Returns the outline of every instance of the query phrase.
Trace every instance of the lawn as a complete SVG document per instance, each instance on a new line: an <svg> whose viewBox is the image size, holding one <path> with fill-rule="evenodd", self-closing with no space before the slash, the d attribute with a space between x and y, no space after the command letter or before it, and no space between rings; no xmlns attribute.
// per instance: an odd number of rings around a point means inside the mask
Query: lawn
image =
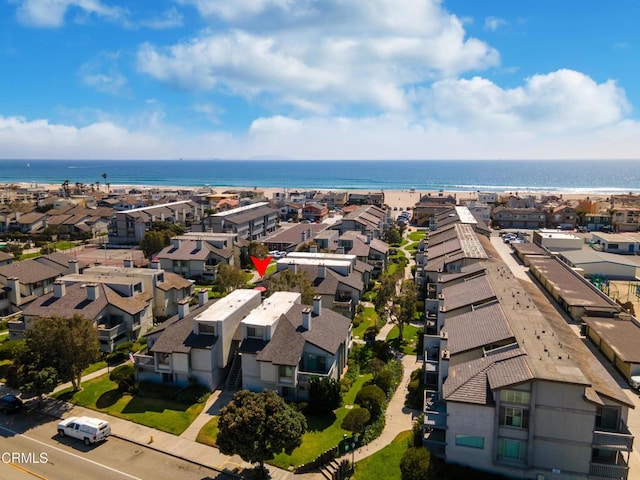
<svg viewBox="0 0 640 480"><path fill-rule="evenodd" d="M218 431L218 423L219 417L215 416L205 424L199 432L196 439L197 442L212 446L217 446L216 442Z"/></svg>
<svg viewBox="0 0 640 480"><path fill-rule="evenodd" d="M276 261L271 261L265 272L265 277L269 276L277 271L277 265Z"/></svg>
<svg viewBox="0 0 640 480"><path fill-rule="evenodd" d="M107 362L105 361L100 361L94 363L90 365L84 370L83 369L82 375L84 376L102 369L107 367Z"/></svg>
<svg viewBox="0 0 640 480"><path fill-rule="evenodd" d="M349 410L344 406L353 404L356 394L371 377L371 374L360 376L348 392L343 397L343 406L335 410L333 415L328 415L324 417L307 416L308 430L303 436L302 445L293 451L291 455L283 453L279 454L269 463L281 468L287 469L291 466L298 466L313 460L319 455L329 449L337 445L343 439L343 435L350 433L340 427L342 421Z"/></svg>
<svg viewBox="0 0 640 480"><path fill-rule="evenodd" d="M408 447L408 443L411 439L412 433L411 431L400 432L392 442L381 450L370 456L356 463L355 468L355 473L351 478L354 480L362 480L376 478L388 480L401 480L400 463L402 456Z"/></svg>
<svg viewBox="0 0 640 480"><path fill-rule="evenodd" d="M107 374L95 379L83 382L81 390L72 395L70 389L66 389L54 395L81 406L99 411L179 436L194 420L204 407L204 403L185 404L156 398L147 398L124 393L119 391L115 382L110 381Z"/></svg>
<svg viewBox="0 0 640 480"><path fill-rule="evenodd" d="M403 341L401 346L401 350L404 354L408 354L412 355L416 354L417 336L416 334L419 327L411 324L405 324L403 331ZM387 342L395 340L394 345L397 344L397 340L399 335L399 330L397 326L394 326L388 334L386 338Z"/></svg>
<svg viewBox="0 0 640 480"><path fill-rule="evenodd" d="M372 326L375 326L378 319L378 315L374 307L365 307L364 312L359 315L362 319L362 320L359 326L354 328L352 334L354 338L363 338L364 333L366 329Z"/></svg>
<svg viewBox="0 0 640 480"><path fill-rule="evenodd" d="M426 236L426 232L424 231L413 231L407 235L408 239L412 241L417 242L425 238Z"/></svg>

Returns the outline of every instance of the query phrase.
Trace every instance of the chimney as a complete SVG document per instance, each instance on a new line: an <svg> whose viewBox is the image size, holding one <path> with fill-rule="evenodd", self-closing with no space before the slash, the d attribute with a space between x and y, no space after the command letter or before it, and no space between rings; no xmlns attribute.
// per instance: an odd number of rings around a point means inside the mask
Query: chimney
<svg viewBox="0 0 640 480"><path fill-rule="evenodd" d="M366 243L368 246L371 242L373 236L372 233L367 233L367 239Z"/></svg>
<svg viewBox="0 0 640 480"><path fill-rule="evenodd" d="M322 311L322 304L321 306L322 297L319 295L317 295L313 297L313 314L316 316L320 316Z"/></svg>
<svg viewBox="0 0 640 480"><path fill-rule="evenodd" d="M153 269L159 270L160 268L160 262L156 259L155 259L150 262L150 268Z"/></svg>
<svg viewBox="0 0 640 480"><path fill-rule="evenodd" d="M21 299L20 282L17 277L9 277L7 280L7 287L10 289L9 296L11 303L17 307L21 307Z"/></svg>
<svg viewBox="0 0 640 480"><path fill-rule="evenodd" d="M198 251L202 250L202 239L197 239L196 242L196 250Z"/></svg>
<svg viewBox="0 0 640 480"><path fill-rule="evenodd" d="M317 277L323 279L326 277L326 266L322 264L321 263L318 267L318 270Z"/></svg>
<svg viewBox="0 0 640 480"><path fill-rule="evenodd" d="M132 268L133 266L133 260L131 259L124 259L124 267L127 268Z"/></svg>
<svg viewBox="0 0 640 480"><path fill-rule="evenodd" d="M291 269L293 274L297 274L298 272L298 265L296 263L292 263L291 265L290 263L290 269Z"/></svg>
<svg viewBox="0 0 640 480"><path fill-rule="evenodd" d="M318 246L314 244L310 246L310 253L318 253Z"/></svg>
<svg viewBox="0 0 640 480"><path fill-rule="evenodd" d="M189 298L184 298L178 302L178 313L179 319L182 319L189 314Z"/></svg>
<svg viewBox="0 0 640 480"><path fill-rule="evenodd" d="M307 239L311 239L312 237L312 232L310 226L307 231Z"/></svg>
<svg viewBox="0 0 640 480"><path fill-rule="evenodd" d="M65 295L66 291L66 287L65 283L61 280L56 280L53 284L54 299L55 298L61 298Z"/></svg>
<svg viewBox="0 0 640 480"><path fill-rule="evenodd" d="M309 307L304 307L302 311L302 327L306 329L308 332L311 328L311 317L312 309Z"/></svg>
<svg viewBox="0 0 640 480"><path fill-rule="evenodd" d="M71 260L69 260L68 265L69 273L72 274L78 274L79 272L79 265L77 260L73 259Z"/></svg>
<svg viewBox="0 0 640 480"><path fill-rule="evenodd" d="M301 233L301 242L305 242L306 237L306 233L307 232L303 231Z"/></svg>
<svg viewBox="0 0 640 480"><path fill-rule="evenodd" d="M207 303L208 299L208 290L206 289L200 289L198 293L198 306L202 306Z"/></svg>
<svg viewBox="0 0 640 480"><path fill-rule="evenodd" d="M98 297L99 296L98 285L97 283L87 283L85 286L86 290L87 300L91 301L95 301Z"/></svg>
<svg viewBox="0 0 640 480"><path fill-rule="evenodd" d="M173 248L179 248L180 246L180 240L177 238L171 238L171 240L170 241Z"/></svg>

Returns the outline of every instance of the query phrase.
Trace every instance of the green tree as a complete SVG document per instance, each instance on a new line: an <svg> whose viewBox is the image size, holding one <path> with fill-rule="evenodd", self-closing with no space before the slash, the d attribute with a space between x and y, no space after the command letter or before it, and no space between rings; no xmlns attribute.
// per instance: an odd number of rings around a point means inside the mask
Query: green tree
<svg viewBox="0 0 640 480"><path fill-rule="evenodd" d="M244 273L241 270L237 269L232 266L224 264L219 264L215 284L223 291L230 292L238 288L243 288L246 284Z"/></svg>
<svg viewBox="0 0 640 480"><path fill-rule="evenodd" d="M367 409L371 414L375 418L379 417L384 411L387 399L383 390L379 387L375 385L367 385L360 390L356 396L355 402L362 407Z"/></svg>
<svg viewBox="0 0 640 480"><path fill-rule="evenodd" d="M285 269L271 276L264 282L268 292L271 294L278 291L295 292L302 293L302 304L311 304L315 295L315 291L310 281L302 272L294 273L289 269Z"/></svg>
<svg viewBox="0 0 640 480"><path fill-rule="evenodd" d="M150 230L146 232L141 240L140 246L146 259L152 259L153 255L161 251L165 246L169 245L170 241L168 236L162 231L156 231Z"/></svg>
<svg viewBox="0 0 640 480"><path fill-rule="evenodd" d="M383 275L381 278L378 293L374 300L374 305L379 315L388 315L388 311L392 306L397 290L396 286L398 278L395 274L393 275Z"/></svg>
<svg viewBox="0 0 640 480"><path fill-rule="evenodd" d="M86 319L78 315L72 317L58 318L57 317L41 318L35 321L31 328L27 330L25 337L25 348L18 358L15 363L18 385L22 385L26 381L34 378L29 369L42 370L50 367L54 369L59 381L65 382L70 381L74 390L79 389L82 371L99 357L99 346L96 329L92 320Z"/></svg>
<svg viewBox="0 0 640 480"><path fill-rule="evenodd" d="M394 227L390 227L383 232L383 237L386 242L390 244L400 244L402 241L402 235L399 229Z"/></svg>
<svg viewBox="0 0 640 480"><path fill-rule="evenodd" d="M392 317L392 322L398 326L399 332L399 339L401 343L403 340L403 336L404 326L411 321L415 312L415 307L417 299L417 288L415 282L411 279L403 280L399 297L396 300L397 308L396 315Z"/></svg>
<svg viewBox="0 0 640 480"><path fill-rule="evenodd" d="M9 369L7 376L7 384L12 387L18 389L27 396L37 396L39 404L42 396L52 392L58 383L58 375L56 371L53 367L49 367L39 368L35 365L27 363L21 364L13 364Z"/></svg>
<svg viewBox="0 0 640 480"><path fill-rule="evenodd" d="M365 426L369 423L371 416L370 412L366 409L361 407L355 407L347 412L345 416L341 425L342 429L349 431L353 433L360 433L364 432Z"/></svg>
<svg viewBox="0 0 640 480"><path fill-rule="evenodd" d="M427 478L430 461L430 455L428 450L423 447L411 447L406 450L401 459L400 466L402 480L422 480Z"/></svg>
<svg viewBox="0 0 640 480"><path fill-rule="evenodd" d="M267 257L269 252L267 246L259 242L251 241L248 247L248 252L249 256L251 256L262 259Z"/></svg>
<svg viewBox="0 0 640 480"><path fill-rule="evenodd" d="M331 412L340 406L342 401L340 382L334 378L316 376L312 376L309 382L309 396L308 409L311 414L325 414Z"/></svg>
<svg viewBox="0 0 640 480"><path fill-rule="evenodd" d="M221 409L218 426L217 445L222 453L228 455L237 454L244 460L251 463L259 463L261 469L264 474L264 461L269 460L283 451L289 454L297 447L301 445L303 435L306 430L306 420L303 415L287 405L284 401L276 392L267 390L260 393L251 392L247 390L242 390L235 393L231 401Z"/></svg>
<svg viewBox="0 0 640 480"><path fill-rule="evenodd" d="M186 227L182 225L169 222L165 221L153 221L150 226L149 230L156 231L165 232L169 240L172 236L183 235L186 231Z"/></svg>

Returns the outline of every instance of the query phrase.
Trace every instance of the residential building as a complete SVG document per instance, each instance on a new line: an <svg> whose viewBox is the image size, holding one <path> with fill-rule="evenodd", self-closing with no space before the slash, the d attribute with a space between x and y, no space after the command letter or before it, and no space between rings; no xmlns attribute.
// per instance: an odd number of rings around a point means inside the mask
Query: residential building
<svg viewBox="0 0 640 480"><path fill-rule="evenodd" d="M388 221L386 211L382 208L372 205L365 205L359 207L353 211L343 216L342 220L335 223L331 228L337 230L342 234L348 231L356 231L365 235L370 234L375 238L381 237L384 228Z"/></svg>
<svg viewBox="0 0 640 480"><path fill-rule="evenodd" d="M544 228L546 224L546 215L544 212L534 208L512 208L499 206L493 209L492 216L492 226L502 228L521 228L525 229Z"/></svg>
<svg viewBox="0 0 640 480"><path fill-rule="evenodd" d="M174 202L129 210L115 213L114 219L111 228L109 243L117 245L138 245L154 221L159 221L188 226L199 222L202 216L205 207L189 200L183 200Z"/></svg>
<svg viewBox="0 0 640 480"><path fill-rule="evenodd" d="M135 355L136 377L137 381L150 381L186 387L193 380L211 390L219 386L233 367L241 363L238 354L240 321L260 306L261 294L256 290L237 289L218 301L208 302L206 290L198 293L198 305L191 311L188 300L182 302L178 315L159 325L147 335L148 345L147 350Z"/></svg>
<svg viewBox="0 0 640 480"><path fill-rule="evenodd" d="M379 208L383 208L385 204L385 195L382 191L380 192L368 192L366 193L352 192L348 194L348 203L352 205L371 205L375 206Z"/></svg>
<svg viewBox="0 0 640 480"><path fill-rule="evenodd" d="M616 206L611 209L611 224L615 232L638 232L640 225L640 206Z"/></svg>
<svg viewBox="0 0 640 480"><path fill-rule="evenodd" d="M173 237L170 244L154 256L159 262L161 268L167 271L175 273L190 279L200 279L212 282L216 280L219 264L235 265L239 258L239 249L237 253L235 243L237 239L237 234L221 233L223 234L193 232L186 235Z"/></svg>
<svg viewBox="0 0 640 480"><path fill-rule="evenodd" d="M299 245L310 242L315 242L316 235L327 230L327 225L323 224L307 224L301 223L285 228L281 228L261 241L270 251L279 251L290 252L296 250ZM333 232L335 233L337 237L337 232Z"/></svg>
<svg viewBox="0 0 640 480"><path fill-rule="evenodd" d="M548 215L547 223L549 225L562 230L575 230L577 223L577 213L576 209L568 205L559 205L559 206L552 208Z"/></svg>
<svg viewBox="0 0 640 480"><path fill-rule="evenodd" d="M296 273L303 273L309 280L315 291L322 299L322 303L325 308L333 310L349 318L353 318L355 314L355 309L365 290L366 286L371 280L371 265L358 261L356 255L334 254L307 252L292 252L285 257L277 261L277 272L273 274L277 276L284 270L288 269Z"/></svg>
<svg viewBox="0 0 640 480"><path fill-rule="evenodd" d="M213 214L203 220L202 231L210 231L214 233L232 233L237 234L239 238L251 241L258 240L275 231L278 227L277 220L277 210L271 208L267 202L258 202L226 211Z"/></svg>
<svg viewBox="0 0 640 480"><path fill-rule="evenodd" d="M564 231L552 229L540 229L533 232L532 241L533 243L542 247L551 252L555 252L573 250L581 250L584 245L584 240L571 233L568 233Z"/></svg>
<svg viewBox="0 0 640 480"><path fill-rule="evenodd" d="M288 292L277 292L264 301L262 305L241 321L241 330L242 341L240 348L242 364L242 388L253 391L276 390L287 400L308 400L309 379L313 376L340 379L346 367L348 355L351 347L351 323L349 319L323 307L321 297L315 296L312 307L301 305L300 294Z"/></svg>
<svg viewBox="0 0 640 480"><path fill-rule="evenodd" d="M559 475L566 479L627 478L629 457L633 444L633 437L626 426L629 410L633 405L614 380L562 318L551 309L541 312L537 306L545 297L533 299L502 262L490 259L457 274L442 274L428 288L428 304L436 305L432 331L425 336L425 380L427 387L425 398L424 441L433 454L450 462L512 477L532 479L553 478Z"/></svg>
<svg viewBox="0 0 640 480"><path fill-rule="evenodd" d="M343 253L357 256L357 260L367 263L373 267L373 276L378 276L387 269L389 245L385 242L377 238L373 238L372 234L363 235L355 231L347 231L340 236L337 240L337 245L336 249L337 253Z"/></svg>
<svg viewBox="0 0 640 480"><path fill-rule="evenodd" d="M321 222L328 217L328 208L326 204L322 204L315 202L311 202L309 203L305 203L302 209L302 216L304 220L306 220L317 223Z"/></svg>
<svg viewBox="0 0 640 480"><path fill-rule="evenodd" d="M603 252L619 254L632 255L640 254L640 234L631 232L623 233L607 233L593 232L591 243L597 248Z"/></svg>
<svg viewBox="0 0 640 480"><path fill-rule="evenodd" d="M87 268L80 274L71 274L58 278L68 285L76 283L103 283L115 290L125 292L128 296L131 291L137 291L152 296L152 314L154 319L164 319L177 315L179 302L192 296L194 288L192 282L177 274L158 268L158 262L152 262L152 268L135 268L129 259L123 267L99 265Z"/></svg>

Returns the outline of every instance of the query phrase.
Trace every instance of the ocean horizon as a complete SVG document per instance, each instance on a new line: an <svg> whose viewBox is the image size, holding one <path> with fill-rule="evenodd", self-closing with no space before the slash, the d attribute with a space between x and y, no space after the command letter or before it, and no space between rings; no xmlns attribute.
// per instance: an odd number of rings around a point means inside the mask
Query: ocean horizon
<svg viewBox="0 0 640 480"><path fill-rule="evenodd" d="M601 193L606 194L640 192L640 160L447 160L182 160L0 160L0 183L61 184L66 180L72 185L78 182L89 184L98 182L104 185L103 173L107 174L106 182L114 186L129 185L203 187L208 186L235 187L365 190L377 191L386 190L446 191L527 192Z"/></svg>

